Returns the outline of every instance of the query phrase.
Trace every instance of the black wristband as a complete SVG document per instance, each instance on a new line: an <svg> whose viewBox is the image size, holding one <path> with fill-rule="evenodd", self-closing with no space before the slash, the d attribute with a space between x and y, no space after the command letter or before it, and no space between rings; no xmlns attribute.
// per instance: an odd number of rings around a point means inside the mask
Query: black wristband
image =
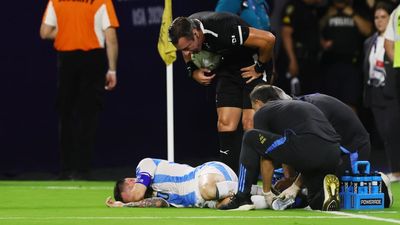
<svg viewBox="0 0 400 225"><path fill-rule="evenodd" d="M264 73L266 71L267 67L267 63L263 63L259 61L258 60L255 64L255 68L254 66L255 72L260 73Z"/></svg>
<svg viewBox="0 0 400 225"><path fill-rule="evenodd" d="M191 77L192 77L193 72L198 69L199 69L194 63L191 59L190 61L186 62L186 64L188 72L188 76Z"/></svg>

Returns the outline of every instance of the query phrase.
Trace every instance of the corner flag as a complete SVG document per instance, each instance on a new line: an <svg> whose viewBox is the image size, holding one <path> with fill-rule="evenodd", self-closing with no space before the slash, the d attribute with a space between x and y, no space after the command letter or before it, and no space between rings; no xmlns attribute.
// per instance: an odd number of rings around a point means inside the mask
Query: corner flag
<svg viewBox="0 0 400 225"><path fill-rule="evenodd" d="M161 57L167 66L173 63L176 59L176 49L173 45L169 40L168 35L168 29L172 21L172 0L165 0L165 5L163 13L158 43L158 50Z"/></svg>
<svg viewBox="0 0 400 225"><path fill-rule="evenodd" d="M176 59L176 49L173 45L169 40L168 29L172 21L172 0L165 0L165 5L163 13L158 43L157 45L159 53L166 65L166 86L167 102L167 149L168 161L174 161L174 131L173 94L173 63Z"/></svg>

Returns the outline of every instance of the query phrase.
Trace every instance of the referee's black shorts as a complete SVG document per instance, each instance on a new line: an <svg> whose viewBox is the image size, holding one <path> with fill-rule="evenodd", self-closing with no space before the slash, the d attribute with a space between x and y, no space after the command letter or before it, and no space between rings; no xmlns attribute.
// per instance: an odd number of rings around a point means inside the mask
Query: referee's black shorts
<svg viewBox="0 0 400 225"><path fill-rule="evenodd" d="M261 83L265 83L262 76L251 82L246 85L246 79L242 78L240 68L235 70L233 69L229 69L218 71L217 74L218 79L216 89L216 104L217 108L224 107L234 107L244 109L252 109L251 101L249 95L256 85Z"/></svg>

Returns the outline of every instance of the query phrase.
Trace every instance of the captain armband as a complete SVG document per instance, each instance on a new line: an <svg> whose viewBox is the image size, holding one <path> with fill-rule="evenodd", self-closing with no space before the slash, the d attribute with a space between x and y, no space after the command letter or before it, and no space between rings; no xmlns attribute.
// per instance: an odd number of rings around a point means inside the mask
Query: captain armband
<svg viewBox="0 0 400 225"><path fill-rule="evenodd" d="M142 172L138 174L136 179L136 183L139 183L145 185L147 188L150 185L151 181L151 176L150 174L145 172Z"/></svg>
<svg viewBox="0 0 400 225"><path fill-rule="evenodd" d="M191 77L192 77L193 72L198 69L199 69L191 59L190 61L186 62L186 64L188 72L188 76Z"/></svg>

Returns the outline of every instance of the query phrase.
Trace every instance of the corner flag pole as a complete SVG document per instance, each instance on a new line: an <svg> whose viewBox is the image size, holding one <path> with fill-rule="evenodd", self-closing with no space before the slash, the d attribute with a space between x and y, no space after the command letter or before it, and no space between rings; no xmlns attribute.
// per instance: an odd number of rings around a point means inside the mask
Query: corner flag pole
<svg viewBox="0 0 400 225"><path fill-rule="evenodd" d="M169 64L171 65L167 65L166 69L167 77L166 76L167 83L166 81L167 87L166 86L167 94L167 139L168 151L167 153L168 157L168 161L174 161L174 119L173 112L174 114L173 105L173 64Z"/></svg>
<svg viewBox="0 0 400 225"><path fill-rule="evenodd" d="M169 40L168 35L168 29L172 21L172 0L165 0L165 5L163 13L158 43L157 45L159 53L166 65L167 100L167 149L168 161L174 161L174 128L173 105L173 63L176 59L176 49Z"/></svg>

